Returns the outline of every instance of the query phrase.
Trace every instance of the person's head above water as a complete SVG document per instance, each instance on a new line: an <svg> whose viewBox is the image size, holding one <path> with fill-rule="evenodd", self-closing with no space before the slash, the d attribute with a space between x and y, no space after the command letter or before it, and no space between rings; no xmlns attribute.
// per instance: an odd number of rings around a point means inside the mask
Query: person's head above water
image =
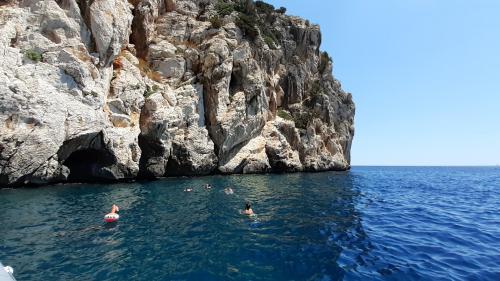
<svg viewBox="0 0 500 281"><path fill-rule="evenodd" d="M246 202L245 207L246 210L250 210L251 208L251 206L249 202Z"/></svg>

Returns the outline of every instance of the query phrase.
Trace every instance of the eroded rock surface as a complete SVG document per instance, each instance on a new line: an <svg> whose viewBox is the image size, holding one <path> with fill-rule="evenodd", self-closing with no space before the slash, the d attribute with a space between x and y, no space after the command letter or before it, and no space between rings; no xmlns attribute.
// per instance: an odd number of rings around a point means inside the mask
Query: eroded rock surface
<svg viewBox="0 0 500 281"><path fill-rule="evenodd" d="M183 175L340 170L349 169L351 144L354 132L354 105L351 94L344 92L332 75L332 63L327 54L320 51L321 37L319 27L261 2L204 0L95 0L24 0L0 3L0 185L40 184L69 181L114 180Z"/></svg>

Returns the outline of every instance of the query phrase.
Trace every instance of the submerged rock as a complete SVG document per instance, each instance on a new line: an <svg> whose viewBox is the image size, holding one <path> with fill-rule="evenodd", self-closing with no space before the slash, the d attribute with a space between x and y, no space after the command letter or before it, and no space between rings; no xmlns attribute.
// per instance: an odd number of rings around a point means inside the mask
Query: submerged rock
<svg viewBox="0 0 500 281"><path fill-rule="evenodd" d="M355 109L351 94L344 92L332 75L332 62L328 55L320 51L321 37L319 27L299 18L286 15L269 5L247 1L189 0L167 0L38 1L27 0L0 4L0 185L40 184L69 181L114 180L183 175L341 170L350 169L350 149L354 132L353 120Z"/></svg>

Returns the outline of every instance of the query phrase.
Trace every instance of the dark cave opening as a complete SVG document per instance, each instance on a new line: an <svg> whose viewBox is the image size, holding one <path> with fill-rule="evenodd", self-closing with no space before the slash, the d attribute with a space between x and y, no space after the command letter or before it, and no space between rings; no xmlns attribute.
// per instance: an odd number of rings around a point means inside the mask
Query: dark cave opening
<svg viewBox="0 0 500 281"><path fill-rule="evenodd" d="M232 95L239 91L243 91L243 82L241 81L242 79L240 78L242 74L240 68L237 67L236 66L231 75L229 89L229 94Z"/></svg>
<svg viewBox="0 0 500 281"><path fill-rule="evenodd" d="M86 149L73 152L66 160L63 164L70 169L70 173L68 177L68 181L77 182L86 181L84 182L93 181L97 181L110 180L114 178L110 170L105 168L116 162L114 156L107 151L94 149Z"/></svg>

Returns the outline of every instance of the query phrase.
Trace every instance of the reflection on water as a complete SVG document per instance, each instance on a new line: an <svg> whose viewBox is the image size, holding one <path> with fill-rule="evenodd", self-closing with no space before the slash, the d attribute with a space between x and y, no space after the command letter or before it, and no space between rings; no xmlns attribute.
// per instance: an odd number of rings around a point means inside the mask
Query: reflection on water
<svg viewBox="0 0 500 281"><path fill-rule="evenodd" d="M347 173L229 176L171 179L152 182L106 185L92 184L54 186L36 189L0 189L0 260L15 267L18 280L350 280L432 280L447 277L459 280L466 276L478 277L482 280L495 280L498 268L493 261L496 254L490 248L500 248L499 230L481 221L498 222L498 215L490 209L499 203L498 191L489 187L500 182L497 177L488 174L474 177L465 171L403 170L385 168L359 168ZM477 192L489 196L486 202L483 196L468 196L468 200L453 197L459 194L446 188L454 179L465 185L468 178L473 181ZM103 215L110 211L112 203L120 206L120 221L115 224L103 224ZM257 216L250 217L239 214L248 200ZM483 209L469 209L477 200L481 201ZM226 187L232 187L234 195L223 192ZM464 212L455 210L453 204L460 204ZM210 191L201 187L208 183L214 187ZM475 254L470 257L459 256L461 252ZM485 182L490 183L481 188L476 185ZM468 235L472 237L469 241L460 240ZM183 192L187 188L194 188L193 192ZM475 270L477 275L466 275ZM460 238L453 234L461 231Z"/></svg>

